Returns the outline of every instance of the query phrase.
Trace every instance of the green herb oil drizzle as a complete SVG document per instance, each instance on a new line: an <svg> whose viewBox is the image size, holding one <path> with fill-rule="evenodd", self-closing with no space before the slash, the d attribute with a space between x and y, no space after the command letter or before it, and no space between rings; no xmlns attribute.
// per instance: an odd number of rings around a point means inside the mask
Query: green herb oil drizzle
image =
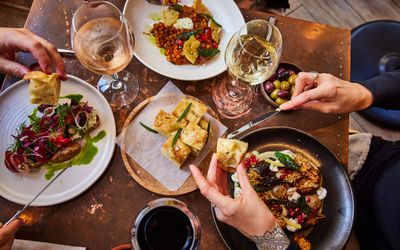
<svg viewBox="0 0 400 250"><path fill-rule="evenodd" d="M106 136L106 132L102 129L96 136L92 137L90 135L86 135L85 142L80 151L78 155L67 161L59 163L47 164L42 167L47 168L47 172L45 175L46 180L50 180L54 176L55 172L59 171L70 166L76 165L86 165L90 163L98 152L98 148L94 144L98 142Z"/></svg>

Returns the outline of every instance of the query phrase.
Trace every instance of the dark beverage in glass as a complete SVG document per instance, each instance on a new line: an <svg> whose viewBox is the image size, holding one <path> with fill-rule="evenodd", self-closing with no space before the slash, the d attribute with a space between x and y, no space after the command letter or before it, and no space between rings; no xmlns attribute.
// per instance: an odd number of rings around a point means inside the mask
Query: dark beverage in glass
<svg viewBox="0 0 400 250"><path fill-rule="evenodd" d="M172 207L160 207L152 210L142 219L142 222L137 231L139 245L142 250L186 250L190 249L193 238L193 231L190 220L188 218L184 213L177 209Z"/></svg>
<svg viewBox="0 0 400 250"><path fill-rule="evenodd" d="M164 198L150 202L147 207L143 209L137 217L134 225L132 229L132 242L134 249L149 250L193 250L198 249L200 241L200 224L198 219L183 202L175 199L168 198Z"/></svg>

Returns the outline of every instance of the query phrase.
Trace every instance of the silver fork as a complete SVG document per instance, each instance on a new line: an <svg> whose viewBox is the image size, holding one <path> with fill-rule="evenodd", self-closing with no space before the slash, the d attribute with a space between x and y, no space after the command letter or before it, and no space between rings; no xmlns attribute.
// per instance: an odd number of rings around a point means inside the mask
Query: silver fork
<svg viewBox="0 0 400 250"><path fill-rule="evenodd" d="M256 84L258 85L252 85L251 88L253 93L256 94L257 94L259 90L259 85L261 84ZM268 22L273 25L275 25L276 21L276 17L271 16L268 18ZM268 32L266 39L268 42L270 39L272 34L272 30L270 26Z"/></svg>

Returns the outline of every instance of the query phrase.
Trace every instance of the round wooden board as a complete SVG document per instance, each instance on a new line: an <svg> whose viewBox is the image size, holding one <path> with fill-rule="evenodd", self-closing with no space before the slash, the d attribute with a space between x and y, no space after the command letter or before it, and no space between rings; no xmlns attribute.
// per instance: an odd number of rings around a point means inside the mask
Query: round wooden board
<svg viewBox="0 0 400 250"><path fill-rule="evenodd" d="M198 188L196 183L194 179L191 175L179 189L175 191L171 191L167 189L136 162L121 148L121 153L124 164L127 170L134 180L143 187L152 192L160 195L169 196L176 196L186 194L196 190ZM124 124L123 129L125 129L130 123L143 109L152 99L151 97L145 100L138 105L130 114ZM212 154L215 150L215 148L213 148L208 155L198 167L204 175L207 172L210 160L211 160ZM208 106L208 113L216 119L218 120L217 114L206 104L200 100L192 96L187 96L185 97L199 101Z"/></svg>

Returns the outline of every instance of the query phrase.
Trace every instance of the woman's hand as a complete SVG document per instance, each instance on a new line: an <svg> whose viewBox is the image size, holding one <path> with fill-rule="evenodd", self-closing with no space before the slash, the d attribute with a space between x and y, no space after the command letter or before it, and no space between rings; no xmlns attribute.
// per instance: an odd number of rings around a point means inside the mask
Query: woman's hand
<svg viewBox="0 0 400 250"><path fill-rule="evenodd" d="M237 174L242 191L241 195L237 198L233 199L223 194L226 192L226 173L222 169L218 167L217 156L214 154L211 161L206 180L196 166L191 165L190 168L202 194L206 198L213 204L215 204L216 217L221 221L230 225L236 228L249 236L263 236L267 231L272 232L278 224L275 218L262 200L258 196L250 184L245 169L241 163L237 168Z"/></svg>
<svg viewBox="0 0 400 250"><path fill-rule="evenodd" d="M4 227L1 227L0 225L0 249L3 250L7 250L11 249L14 241L14 238L15 234L22 224L22 220L18 219L11 222L11 223Z"/></svg>
<svg viewBox="0 0 400 250"><path fill-rule="evenodd" d="M0 72L6 72L21 77L27 73L30 70L25 66L15 62L15 53L20 51L29 52L37 59L42 71L48 74L52 72L52 66L55 66L56 72L64 79L66 79L65 65L55 46L44 39L36 35L27 29L4 28L0 28Z"/></svg>
<svg viewBox="0 0 400 250"><path fill-rule="evenodd" d="M365 109L372 105L373 99L372 93L365 87L357 83L353 83L339 79L329 74L317 74L315 78L315 73L300 72L296 80L295 90L290 101L283 104L279 107L283 110L298 109L298 108L317 111L325 113L347 113L360 110Z"/></svg>

